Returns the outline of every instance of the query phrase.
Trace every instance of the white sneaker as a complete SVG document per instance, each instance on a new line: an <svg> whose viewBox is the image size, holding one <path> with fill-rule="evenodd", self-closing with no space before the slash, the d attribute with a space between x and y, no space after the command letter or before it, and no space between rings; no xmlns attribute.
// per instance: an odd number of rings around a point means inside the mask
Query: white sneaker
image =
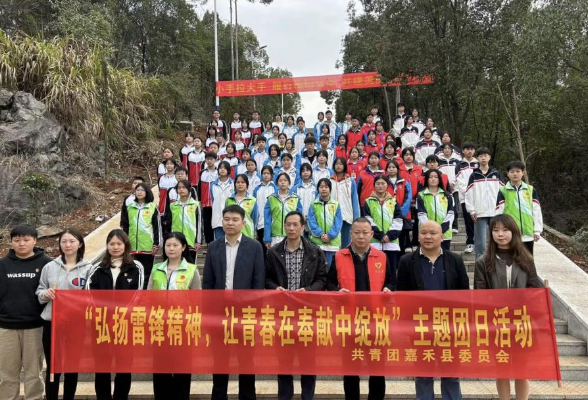
<svg viewBox="0 0 588 400"><path fill-rule="evenodd" d="M459 230L454 228L453 230L452 228L452 233L454 234L458 234L459 232Z"/></svg>
<svg viewBox="0 0 588 400"><path fill-rule="evenodd" d="M473 253L474 251L474 245L468 244L470 245L466 245L464 252L465 253Z"/></svg>

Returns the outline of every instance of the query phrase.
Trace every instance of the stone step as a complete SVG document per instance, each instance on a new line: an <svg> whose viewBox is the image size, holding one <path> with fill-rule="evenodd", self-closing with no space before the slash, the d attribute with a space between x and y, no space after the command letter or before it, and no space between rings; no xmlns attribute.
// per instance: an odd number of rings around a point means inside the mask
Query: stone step
<svg viewBox="0 0 588 400"><path fill-rule="evenodd" d="M563 334L567 334L568 332L568 325L567 321L558 318L554 318L555 325L556 329L556 333Z"/></svg>
<svg viewBox="0 0 588 400"><path fill-rule="evenodd" d="M560 356L587 356L587 343L584 341L568 334L556 334L557 339L558 351Z"/></svg>
<svg viewBox="0 0 588 400"><path fill-rule="evenodd" d="M558 389L556 382L546 381L530 381L530 392L532 400L549 399L553 400L576 399L588 399L588 382L564 382L563 387ZM463 400L498 399L498 397L494 380L482 380L480 381L461 381ZM387 382L386 386L387 398L392 398L396 400L413 400L415 396L415 389L413 380ZM344 399L343 384L341 379L337 381L317 381L316 388L316 398L322 400L335 400ZM129 398L133 400L153 400L153 387L151 381L133 381ZM277 383L276 379L268 380L256 379L256 396L261 399L277 399ZM212 387L212 381L196 381L191 384L191 399L209 399ZM92 400L96 399L93 382L79 382L77 389L76 399L83 400ZM238 384L237 380L231 380L228 386L229 399L238 399ZM362 379L360 385L363 400L367 398L368 388L368 379ZM300 379L295 379L294 384L295 398L300 395ZM440 382L436 379L435 386L435 392L440 399ZM514 396L514 382L511 382L511 392Z"/></svg>

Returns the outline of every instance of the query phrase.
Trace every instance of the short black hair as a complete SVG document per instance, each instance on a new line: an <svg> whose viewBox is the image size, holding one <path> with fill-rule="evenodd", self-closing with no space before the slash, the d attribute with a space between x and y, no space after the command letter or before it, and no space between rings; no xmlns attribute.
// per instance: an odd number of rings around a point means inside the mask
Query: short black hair
<svg viewBox="0 0 588 400"><path fill-rule="evenodd" d="M291 178L289 174L285 172L280 172L276 178L276 183L277 183L279 179L283 176L285 176L287 178L289 185L291 182Z"/></svg>
<svg viewBox="0 0 588 400"><path fill-rule="evenodd" d="M186 173L187 174L188 174L188 170L187 168L182 166L178 166L175 171L175 173L182 171Z"/></svg>
<svg viewBox="0 0 588 400"><path fill-rule="evenodd" d="M357 223L366 223L371 225L371 223L367 218L363 217L359 217L359 218L354 219L351 225L351 227Z"/></svg>
<svg viewBox="0 0 588 400"><path fill-rule="evenodd" d="M438 165L440 162L439 157L433 154L427 156L425 162L426 163L432 162L436 162Z"/></svg>
<svg viewBox="0 0 588 400"><path fill-rule="evenodd" d="M134 176L132 179L132 181L137 181L137 180L141 182L145 182L145 181L144 177L140 176Z"/></svg>
<svg viewBox="0 0 588 400"><path fill-rule="evenodd" d="M34 238L35 239L37 239L38 235L37 230L33 227L27 224L21 224L16 226L11 230L10 234L10 238L11 240L15 237L19 237L30 236Z"/></svg>
<svg viewBox="0 0 588 400"><path fill-rule="evenodd" d="M249 180L246 174L240 174L236 176L234 180L234 187L235 193L237 192L236 187L237 179L239 178L243 179L246 184L247 187L249 187Z"/></svg>
<svg viewBox="0 0 588 400"><path fill-rule="evenodd" d="M330 110L328 110L327 109L326 114L332 114L334 113Z"/></svg>
<svg viewBox="0 0 588 400"><path fill-rule="evenodd" d="M234 204L235 205L230 205L224 208L222 213L223 217L224 217L226 213L235 213L240 215L243 220L245 219L245 212L243 208L241 206Z"/></svg>
<svg viewBox="0 0 588 400"><path fill-rule="evenodd" d="M261 175L263 175L264 171L267 170L269 171L271 176L273 177L273 173L274 173L273 169L270 165L266 165L262 167L261 171Z"/></svg>
<svg viewBox="0 0 588 400"><path fill-rule="evenodd" d="M264 136L262 135L258 137L257 140L258 144L260 142L267 142L267 138Z"/></svg>
<svg viewBox="0 0 588 400"><path fill-rule="evenodd" d="M403 149L401 155L403 157L408 153L410 153L413 157L415 156L415 152L413 147L407 147Z"/></svg>
<svg viewBox="0 0 588 400"><path fill-rule="evenodd" d="M316 138L313 136L307 136L304 140L304 144L312 143L316 144Z"/></svg>
<svg viewBox="0 0 588 400"><path fill-rule="evenodd" d="M306 223L304 215L299 211L295 210L293 211L289 211L291 212L287 213L284 219L284 221L285 223L287 219L292 216L297 216L300 218L300 222L303 227Z"/></svg>
<svg viewBox="0 0 588 400"><path fill-rule="evenodd" d="M214 152L207 152L205 155L205 159L212 158L216 160L217 158L217 154Z"/></svg>
<svg viewBox="0 0 588 400"><path fill-rule="evenodd" d="M331 138L327 135L321 135L319 139L320 140L325 140L329 141L330 139ZM323 126L328 126L326 125L325 125Z"/></svg>
<svg viewBox="0 0 588 400"><path fill-rule="evenodd" d="M280 157L281 159L288 158L291 160L293 160L293 156L289 153L282 153Z"/></svg>
<svg viewBox="0 0 588 400"><path fill-rule="evenodd" d="M330 179L328 178L321 178L317 183L317 191L321 184L325 183L331 192L332 190L332 184Z"/></svg>
<svg viewBox="0 0 588 400"><path fill-rule="evenodd" d="M520 160L516 160L508 163L506 167L507 172L508 172L512 169L516 168L522 170L523 172L526 168L525 164L521 161Z"/></svg>
<svg viewBox="0 0 588 400"><path fill-rule="evenodd" d="M347 162L345 158L341 157L337 157L333 162L333 170L335 165L335 164L339 162L343 165L343 173L346 174L348 169Z"/></svg>
<svg viewBox="0 0 588 400"><path fill-rule="evenodd" d="M487 155L492 156L492 154L489 148L485 147L480 147L477 152L477 154L478 156L486 154Z"/></svg>
<svg viewBox="0 0 588 400"><path fill-rule="evenodd" d="M152 191L150 187L145 183L139 183L135 188L135 193L138 188L142 188L146 193L145 202L145 204L148 204L154 201L154 196Z"/></svg>
<svg viewBox="0 0 588 400"><path fill-rule="evenodd" d="M466 142L462 144L462 149L472 149L476 150L476 145L472 142Z"/></svg>

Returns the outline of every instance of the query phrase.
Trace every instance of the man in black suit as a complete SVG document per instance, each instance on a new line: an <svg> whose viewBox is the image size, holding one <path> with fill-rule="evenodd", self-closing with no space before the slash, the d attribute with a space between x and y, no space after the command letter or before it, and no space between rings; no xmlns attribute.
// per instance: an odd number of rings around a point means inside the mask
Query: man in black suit
<svg viewBox="0 0 588 400"><path fill-rule="evenodd" d="M264 289L265 283L265 267L262 247L260 243L241 234L245 222L245 212L239 205L232 205L224 208L222 223L225 237L214 241L209 245L204 266L202 289L234 290L241 289ZM239 375L239 400L256 400L255 383L255 375ZM223 374L213 374L212 400L228 400L227 394L229 375Z"/></svg>
<svg viewBox="0 0 588 400"><path fill-rule="evenodd" d="M420 247L415 251L405 255L400 259L397 282L397 291L446 290L469 290L469 278L462 258L458 255L442 248L443 237L441 225L433 221L427 221L419 225L419 237ZM459 378L441 378L442 395L444 400L456 400L462 399ZM425 378L415 377L416 399L434 399L434 385L433 378Z"/></svg>
<svg viewBox="0 0 588 400"><path fill-rule="evenodd" d="M266 285L267 289L283 291L321 291L325 288L327 271L324 253L319 247L302 237L305 225L305 219L302 213L298 211L292 211L285 216L284 223L286 238L268 250L267 254ZM294 395L293 375L278 375L278 400L291 400ZM316 375L301 375L301 400L312 400L314 396L316 383Z"/></svg>

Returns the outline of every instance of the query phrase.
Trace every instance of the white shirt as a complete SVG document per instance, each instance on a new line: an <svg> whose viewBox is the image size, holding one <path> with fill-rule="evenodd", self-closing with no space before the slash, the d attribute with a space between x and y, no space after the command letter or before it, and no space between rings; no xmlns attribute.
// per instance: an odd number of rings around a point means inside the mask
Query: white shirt
<svg viewBox="0 0 588 400"><path fill-rule="evenodd" d="M234 272L236 263L236 259L238 251L239 246L242 238L242 234L240 234L236 241L236 243L232 246L225 236L226 256L226 272L225 289L232 290L233 288Z"/></svg>

